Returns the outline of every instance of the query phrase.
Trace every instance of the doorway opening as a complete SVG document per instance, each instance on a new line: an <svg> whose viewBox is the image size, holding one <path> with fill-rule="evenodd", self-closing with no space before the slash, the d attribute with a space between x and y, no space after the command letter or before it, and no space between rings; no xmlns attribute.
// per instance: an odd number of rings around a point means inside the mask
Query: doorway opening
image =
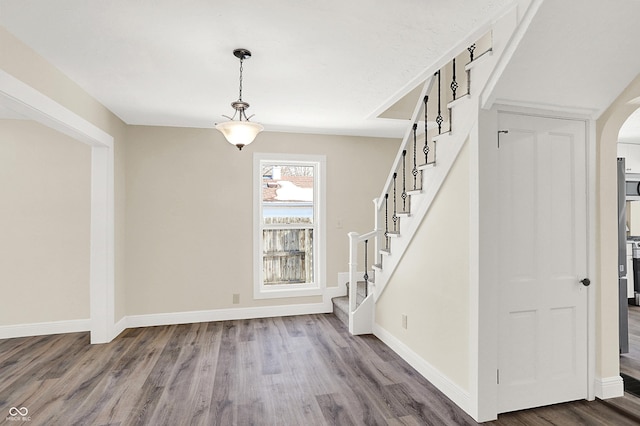
<svg viewBox="0 0 640 426"><path fill-rule="evenodd" d="M6 72L0 70L0 105L23 116L60 132L78 141L91 146L91 188L90 271L89 283L90 289L90 330L92 343L105 343L111 341L115 335L114 307L115 303L114 276L114 228L114 141L113 137L81 117Z"/></svg>
<svg viewBox="0 0 640 426"><path fill-rule="evenodd" d="M624 383L625 392L640 399L640 107L626 119L619 130L617 142L619 202L618 268L620 277L619 296L620 304L619 308L620 358L620 373Z"/></svg>

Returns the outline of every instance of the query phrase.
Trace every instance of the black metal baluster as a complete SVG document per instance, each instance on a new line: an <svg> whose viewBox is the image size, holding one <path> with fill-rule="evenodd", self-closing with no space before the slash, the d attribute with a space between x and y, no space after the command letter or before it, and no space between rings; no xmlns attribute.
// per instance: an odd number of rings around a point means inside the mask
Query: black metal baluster
<svg viewBox="0 0 640 426"><path fill-rule="evenodd" d="M471 70L470 68L466 70L467 76L467 95L471 94L470 93L471 85ZM476 45L472 44L467 50L468 50L470 57L470 62L473 62L474 58L474 50L476 49Z"/></svg>
<svg viewBox="0 0 640 426"><path fill-rule="evenodd" d="M466 49L468 50L470 57L470 61L471 63L474 59L474 50L476 49L476 45L475 43L473 44Z"/></svg>
<svg viewBox="0 0 640 426"><path fill-rule="evenodd" d="M428 136L428 129L427 108L429 96L425 96L423 102L424 100L424 114L425 136L425 140L423 150L423 152L425 156L425 164L428 164L428 158L429 152L428 139L427 134Z"/></svg>
<svg viewBox="0 0 640 426"><path fill-rule="evenodd" d="M456 100L456 95L457 89L459 86L456 80L456 58L454 57L452 61L452 69L453 73L452 74L452 81L450 85L451 90L452 88L453 100Z"/></svg>
<svg viewBox="0 0 640 426"><path fill-rule="evenodd" d="M367 297L368 289L368 278L369 280L368 271L368 261L367 263L368 255L368 250L367 252L368 244L368 240L365 240L364 243L365 244L364 255L365 270L363 278L364 278L365 286L364 284L365 290L365 297ZM357 291L356 292L356 298L357 296ZM357 286L356 289L357 290Z"/></svg>
<svg viewBox="0 0 640 426"><path fill-rule="evenodd" d="M412 170L413 180L413 190L415 191L417 188L417 177L418 171L416 162L417 150L417 138L416 134L417 128L417 123L413 123L413 166ZM406 209L403 210L406 211Z"/></svg>
<svg viewBox="0 0 640 426"><path fill-rule="evenodd" d="M385 196L385 234L384 232L385 240L385 249L389 251L389 238L388 234L389 230L388 225L388 193L386 193Z"/></svg>
<svg viewBox="0 0 640 426"><path fill-rule="evenodd" d="M397 213L396 192L396 184L397 172L393 174L393 214L392 218L393 222L393 231L397 233L397 222L398 218Z"/></svg>
<svg viewBox="0 0 640 426"><path fill-rule="evenodd" d="M406 200L407 196L406 189L406 155L407 151L403 150L402 154L403 158L402 163L402 192L401 197L403 201L403 205L402 212L406 211Z"/></svg>
<svg viewBox="0 0 640 426"><path fill-rule="evenodd" d="M438 78L438 114L436 118L436 122L438 125L438 134L441 134L442 125L443 121L443 117L441 113L441 71L439 70L436 74Z"/></svg>

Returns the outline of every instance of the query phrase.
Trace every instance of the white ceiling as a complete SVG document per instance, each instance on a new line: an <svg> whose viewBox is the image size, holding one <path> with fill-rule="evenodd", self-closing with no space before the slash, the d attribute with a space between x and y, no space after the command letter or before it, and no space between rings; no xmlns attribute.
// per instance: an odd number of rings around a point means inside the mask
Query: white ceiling
<svg viewBox="0 0 640 426"><path fill-rule="evenodd" d="M192 127L211 127L233 112L230 103L238 98L239 61L231 54L235 47L251 49L253 57L245 61L243 99L252 105L248 112L268 130L400 137L405 130L406 121L374 119L374 112L390 105L410 89L407 84L417 78L453 46L465 40L473 31L500 15L514 0L399 0L391 1L341 0L218 1L212 0L99 1L81 0L0 0L0 24L56 66L128 124Z"/></svg>
<svg viewBox="0 0 640 426"><path fill-rule="evenodd" d="M589 114L596 119L621 94L624 89L640 72L640 57L637 53L640 36L640 0L545 0L536 15L493 92L496 101L530 106L565 110ZM635 114L623 127L620 137L640 141L640 114Z"/></svg>

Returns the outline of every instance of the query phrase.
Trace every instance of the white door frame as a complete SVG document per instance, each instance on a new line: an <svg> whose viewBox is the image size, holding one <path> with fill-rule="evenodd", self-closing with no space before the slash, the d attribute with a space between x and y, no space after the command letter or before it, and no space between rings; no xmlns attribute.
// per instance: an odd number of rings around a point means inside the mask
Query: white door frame
<svg viewBox="0 0 640 426"><path fill-rule="evenodd" d="M91 192L90 267L90 321L91 343L107 343L115 337L114 255L115 228L114 223L114 143L113 137L78 115L4 71L0 69L0 104L26 117L67 135L78 141L91 146Z"/></svg>
<svg viewBox="0 0 640 426"><path fill-rule="evenodd" d="M490 209L498 204L493 190L497 187L497 153L495 149L498 137L498 114L504 112L548 118L577 120L585 123L587 162L587 270L592 283L587 290L587 337L588 341L587 356L587 400L594 400L596 392L596 290L601 284L597 281L596 268L596 171L595 121L590 117L569 112L543 110L524 107L495 105L489 110L481 110L479 124L479 190L480 214L479 229L480 275L479 279L477 343L478 347L476 368L478 377L475 392L477 399L477 421L487 421L496 419L498 412L498 389L497 380L498 358L498 287L497 282L499 261L495 244L491 236L496 235L498 230L497 217Z"/></svg>

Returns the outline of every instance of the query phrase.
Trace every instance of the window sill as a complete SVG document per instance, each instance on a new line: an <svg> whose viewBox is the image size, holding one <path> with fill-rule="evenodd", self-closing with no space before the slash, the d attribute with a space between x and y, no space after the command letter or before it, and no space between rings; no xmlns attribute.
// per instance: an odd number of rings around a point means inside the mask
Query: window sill
<svg viewBox="0 0 640 426"><path fill-rule="evenodd" d="M315 296L322 295L323 293L322 289L318 287L307 287L309 286L295 288L295 285L290 284L285 288L280 287L276 288L266 288L256 289L254 292L254 299L264 299L283 298L296 297Z"/></svg>

